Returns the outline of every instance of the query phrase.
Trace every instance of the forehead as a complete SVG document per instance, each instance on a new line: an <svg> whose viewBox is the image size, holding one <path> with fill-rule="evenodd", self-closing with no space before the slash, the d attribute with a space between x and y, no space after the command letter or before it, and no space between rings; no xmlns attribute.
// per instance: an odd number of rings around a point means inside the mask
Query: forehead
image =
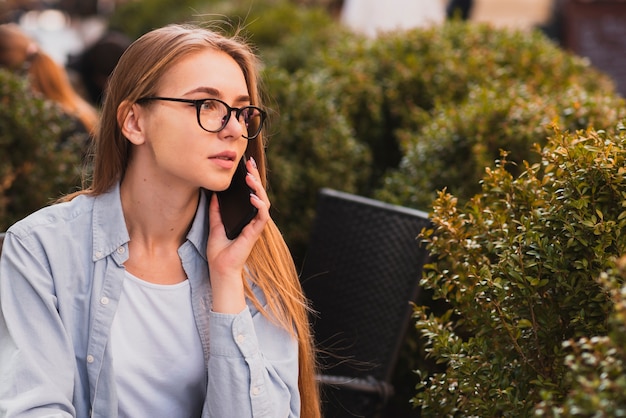
<svg viewBox="0 0 626 418"><path fill-rule="evenodd" d="M164 94L169 93L181 95L202 88L215 89L225 95L248 95L247 82L239 65L228 53L209 48L200 51L194 52L180 59L172 65L159 82L159 91Z"/></svg>

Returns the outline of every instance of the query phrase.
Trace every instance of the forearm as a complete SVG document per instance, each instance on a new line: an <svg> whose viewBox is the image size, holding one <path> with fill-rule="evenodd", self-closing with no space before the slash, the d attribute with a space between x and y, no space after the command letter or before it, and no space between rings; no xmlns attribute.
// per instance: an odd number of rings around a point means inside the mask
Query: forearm
<svg viewBox="0 0 626 418"><path fill-rule="evenodd" d="M3 322L0 326L0 416L7 418L19 417L24 418L67 418L75 416L75 411L71 401L71 385L61 383L73 381L73 376L60 370L58 375L53 378L50 374L51 370L43 367L31 358L26 351L18 350L11 338L7 336L6 327Z"/></svg>

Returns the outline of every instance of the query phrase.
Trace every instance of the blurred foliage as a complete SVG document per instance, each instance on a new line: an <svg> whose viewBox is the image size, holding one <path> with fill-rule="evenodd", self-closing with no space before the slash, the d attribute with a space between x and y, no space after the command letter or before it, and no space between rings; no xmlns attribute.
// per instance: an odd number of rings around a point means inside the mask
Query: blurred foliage
<svg viewBox="0 0 626 418"><path fill-rule="evenodd" d="M418 132L403 131L399 133L405 145L405 151L398 169L388 175L382 188L377 194L379 198L410 206L429 207L437 191L447 187L449 191L464 201L480 190L479 180L485 172L485 168L493 165L501 150L509 151L512 164L507 167L514 174L519 174L522 161L537 162L539 157L531 151L533 144L544 144L549 133L548 126L554 124L562 129L573 131L589 127L608 128L626 115L623 99L601 90L585 90L576 84L563 88L558 95L538 94L530 92L526 83L510 83L498 89L497 84L470 88L468 99L457 106L450 105L440 106Z"/></svg>
<svg viewBox="0 0 626 418"><path fill-rule="evenodd" d="M195 21L207 19L201 16L207 14L209 9L212 9L216 3L223 3L222 1L208 0L179 0L175 1L167 0L140 0L138 1L130 1L124 2L115 8L114 12L109 18L109 28L127 34L131 39L135 39L146 33L153 29L172 23L178 23ZM220 13L217 10L213 13Z"/></svg>
<svg viewBox="0 0 626 418"><path fill-rule="evenodd" d="M453 416L526 417L549 409L536 407L543 401L576 403L567 395L575 388L579 369L589 373L581 364L589 364L589 346L583 338L608 335L610 314L615 307L610 294L596 279L615 267L615 260L626 251L626 130L621 123L615 133L591 130L566 133L556 129L541 152L539 163L525 165L524 171L516 178L506 168L508 161L506 155L482 179L482 191L463 205L449 193L441 192L434 204L432 219L435 228L422 234L433 256L433 262L427 266L422 284L451 307L444 315L429 314L428 307L415 307L416 326L426 340L428 354L446 367L442 372L421 375L423 381L413 402L422 405L422 415L436 417ZM602 398L603 388L623 384L623 376L614 373L604 377L605 385L578 388L578 401L586 396ZM602 407L607 416L619 416ZM620 392L622 405L626 398L626 392Z"/></svg>
<svg viewBox="0 0 626 418"><path fill-rule="evenodd" d="M379 57L376 61L389 63L383 73L387 75L385 91L389 110L381 109L378 114L396 114L386 130L400 147L401 162L387 173L375 194L378 199L423 209L429 209L438 191L446 187L462 201L479 191L479 182L486 167L492 166L502 149L510 152L510 160L519 164L523 161L538 161L531 149L533 143L544 144L548 125L555 123L564 131L588 128L608 129L626 115L625 101L617 95L609 78L590 67L587 61L563 51L538 32L527 33L496 29L481 25L450 23L439 29L391 35L378 41L379 47L389 57ZM514 174L520 173L511 165Z"/></svg>
<svg viewBox="0 0 626 418"><path fill-rule="evenodd" d="M81 159L84 153L84 134L72 130L76 122L68 117L57 105L34 94L26 78L0 68L0 156L0 231L4 231L13 223L45 205L61 195L75 190L81 183Z"/></svg>
<svg viewBox="0 0 626 418"><path fill-rule="evenodd" d="M124 33L132 38L136 38L153 29L172 23L191 23L219 30L228 34L236 33L249 39L251 43L262 50L264 59L271 49L289 42L295 37L301 40L315 38L316 43L330 34L325 33L328 26L333 24L333 20L323 8L314 6L302 7L289 0L256 0L252 2L248 0L181 0L174 2L167 0L138 0L121 4L110 18L109 27ZM307 54L311 51L291 51L297 54Z"/></svg>

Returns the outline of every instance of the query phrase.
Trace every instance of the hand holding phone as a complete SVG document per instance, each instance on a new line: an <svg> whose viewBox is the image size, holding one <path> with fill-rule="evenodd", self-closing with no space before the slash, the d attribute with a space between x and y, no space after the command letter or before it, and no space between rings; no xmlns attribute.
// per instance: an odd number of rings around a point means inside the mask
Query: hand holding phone
<svg viewBox="0 0 626 418"><path fill-rule="evenodd" d="M250 203L250 194L254 192L246 183L247 172L246 165L246 158L244 155L239 162L236 170L229 187L225 190L216 193L217 195L221 217L225 228L227 238L233 240L239 235L244 227L256 216L258 209Z"/></svg>

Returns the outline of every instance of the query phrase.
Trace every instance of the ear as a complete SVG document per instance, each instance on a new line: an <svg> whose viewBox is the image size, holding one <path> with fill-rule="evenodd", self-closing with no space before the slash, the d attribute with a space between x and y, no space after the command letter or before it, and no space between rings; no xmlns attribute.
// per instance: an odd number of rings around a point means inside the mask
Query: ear
<svg viewBox="0 0 626 418"><path fill-rule="evenodd" d="M128 101L124 101L118 106L117 113L117 121L123 134L132 144L137 145L143 144L145 140L143 128L142 110L141 106L136 103L132 103Z"/></svg>

